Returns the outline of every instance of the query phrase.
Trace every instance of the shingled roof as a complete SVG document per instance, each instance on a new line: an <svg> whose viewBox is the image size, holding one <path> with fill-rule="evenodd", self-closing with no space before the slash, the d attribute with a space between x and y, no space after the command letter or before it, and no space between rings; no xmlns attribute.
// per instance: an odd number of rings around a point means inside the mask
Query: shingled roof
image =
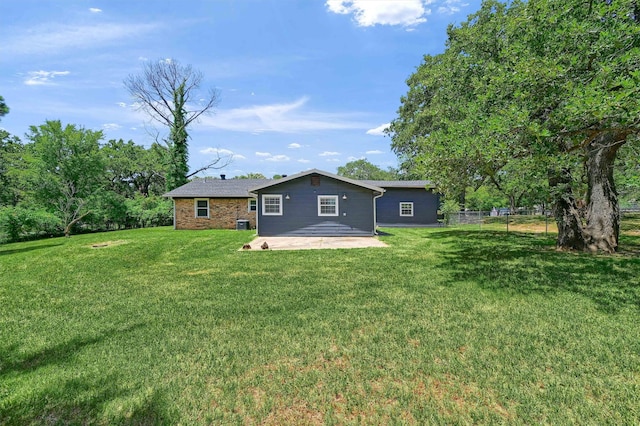
<svg viewBox="0 0 640 426"><path fill-rule="evenodd" d="M272 179L221 179L205 178L203 179L196 179L184 185L166 193L162 196L174 198L193 198L197 197L218 198L248 198L254 196L248 192L251 188L276 181Z"/></svg>
<svg viewBox="0 0 640 426"><path fill-rule="evenodd" d="M178 198L247 198L256 196L249 191L267 187L280 181L284 182L311 173L318 173L361 186L376 190L387 188L434 188L434 186L430 181L422 180L402 181L358 180L351 179L314 169L281 179L227 179L199 178L164 194L165 197Z"/></svg>

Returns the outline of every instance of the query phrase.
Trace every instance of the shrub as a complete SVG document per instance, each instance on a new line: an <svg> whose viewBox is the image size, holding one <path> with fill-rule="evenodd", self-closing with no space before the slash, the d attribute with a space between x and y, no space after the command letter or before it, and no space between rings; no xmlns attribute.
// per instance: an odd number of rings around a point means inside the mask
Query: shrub
<svg viewBox="0 0 640 426"><path fill-rule="evenodd" d="M62 224L59 218L53 214L43 209L33 208L28 208L19 206L0 208L0 242L11 242L38 237L44 234L59 234L62 228Z"/></svg>

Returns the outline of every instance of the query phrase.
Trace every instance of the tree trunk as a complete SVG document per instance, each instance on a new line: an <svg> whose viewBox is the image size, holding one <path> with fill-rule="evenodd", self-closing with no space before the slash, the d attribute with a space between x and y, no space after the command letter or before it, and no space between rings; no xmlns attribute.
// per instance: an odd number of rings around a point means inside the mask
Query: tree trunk
<svg viewBox="0 0 640 426"><path fill-rule="evenodd" d="M558 235L556 243L557 250L584 250L586 246L583 233L581 215L571 188L571 175L569 170L563 169L564 170L551 172L549 178L549 184L555 190L556 194L553 210L558 229Z"/></svg>
<svg viewBox="0 0 640 426"><path fill-rule="evenodd" d="M606 131L599 134L586 148L586 163L588 180L586 226L584 230L587 250L595 252L601 251L608 253L616 252L618 245L620 221L620 214L617 193L615 187L613 176L614 163L618 149L625 143L626 135L622 132Z"/></svg>

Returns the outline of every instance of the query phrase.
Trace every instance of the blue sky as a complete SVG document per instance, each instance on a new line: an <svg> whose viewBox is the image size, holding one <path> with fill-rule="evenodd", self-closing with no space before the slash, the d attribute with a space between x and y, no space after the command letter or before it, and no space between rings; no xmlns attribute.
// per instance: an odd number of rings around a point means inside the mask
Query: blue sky
<svg viewBox="0 0 640 426"><path fill-rule="evenodd" d="M205 77L202 89L217 88L221 99L216 109L190 128L190 165L193 170L218 155L234 159L224 169L207 172L211 175L226 173L228 177L254 172L268 177L316 168L331 172L350 161L363 158L383 168L398 166L390 147L391 140L380 132L395 116L402 95L406 93L406 79L420 63L424 54L436 54L444 51L447 24L459 24L480 7L480 0L165 0L4 0L0 1L0 93L12 111L1 120L0 127L23 138L31 125L39 125L50 119L105 132L105 140L122 138L149 147L156 132L167 133L136 108L122 82L128 75L141 73L143 61L175 60L201 71Z"/></svg>

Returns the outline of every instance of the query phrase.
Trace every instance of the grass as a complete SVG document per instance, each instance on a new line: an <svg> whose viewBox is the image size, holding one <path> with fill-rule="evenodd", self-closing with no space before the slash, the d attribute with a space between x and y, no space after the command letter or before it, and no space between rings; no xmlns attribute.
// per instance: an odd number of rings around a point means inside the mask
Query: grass
<svg viewBox="0 0 640 426"><path fill-rule="evenodd" d="M178 231L162 228L85 235L0 246L0 424L387 424L498 424L638 424L640 420L640 267L640 237L627 232L621 241L628 251L610 257L554 252L554 240L540 235L469 228L385 229L389 248L344 250L278 251L237 251L252 235L250 231Z"/></svg>

